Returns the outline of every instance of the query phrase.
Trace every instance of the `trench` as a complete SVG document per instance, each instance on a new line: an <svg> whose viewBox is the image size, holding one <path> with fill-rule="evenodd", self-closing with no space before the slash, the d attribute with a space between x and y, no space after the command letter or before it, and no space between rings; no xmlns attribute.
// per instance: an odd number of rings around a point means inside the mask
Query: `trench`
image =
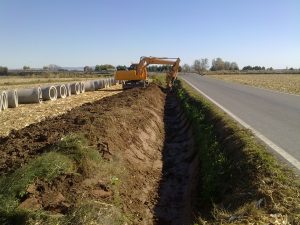
<svg viewBox="0 0 300 225"><path fill-rule="evenodd" d="M186 118L183 111L180 107L180 104L176 98L172 93L167 93L164 111L165 140L162 155L163 166L162 171L162 177L160 181L158 192L159 198L154 210L156 220L156 224L170 224L175 225L192 224L193 220L193 197L197 182L197 174L198 160L195 156L193 136L190 122Z"/></svg>
<svg viewBox="0 0 300 225"><path fill-rule="evenodd" d="M111 177L120 170L125 171L123 179L121 173L116 175L121 180L120 187L116 187L121 197L116 205L114 196L107 199L103 197L87 198L93 202L98 201L106 201L110 204L120 208L126 215L130 215L130 224L193 224L193 208L198 180L198 164L194 149L194 139L191 122L187 120L178 100L173 93L163 93L157 85L152 85L146 89L133 89L75 108L60 116L48 119L13 132L7 137L0 138L0 176L6 176L12 173L20 167L48 152L64 137L70 134L79 133L87 139L87 143L100 153L107 165L114 167L114 171L109 174L102 174L102 170L94 171L101 174L101 181L110 186ZM56 190L61 187L67 187L60 191L68 205L76 206L83 193L88 192L79 181L76 191L70 189L67 182L59 176L56 183L50 187ZM70 206L63 216L70 216L73 211ZM45 208L44 212L51 214L53 212ZM58 203L57 209L65 205L62 203ZM82 180L87 179L86 175L82 174ZM91 191L100 189L93 186ZM0 224L1 222L1 206L0 208ZM21 204L27 199L21 199ZM7 219L6 213L2 218ZM113 223L100 223L104 224L115 224ZM49 191L45 195L53 192Z"/></svg>

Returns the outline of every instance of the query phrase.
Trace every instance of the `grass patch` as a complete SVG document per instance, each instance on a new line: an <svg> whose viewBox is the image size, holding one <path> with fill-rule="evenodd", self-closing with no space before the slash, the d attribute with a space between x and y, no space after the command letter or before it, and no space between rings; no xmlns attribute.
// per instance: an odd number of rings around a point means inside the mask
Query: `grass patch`
<svg viewBox="0 0 300 225"><path fill-rule="evenodd" d="M151 78L153 82L160 86L165 88L167 83L166 82L166 74L156 73L152 75L151 74Z"/></svg>
<svg viewBox="0 0 300 225"><path fill-rule="evenodd" d="M32 160L26 165L20 168L7 176L0 178L0 224L48 224L52 225L91 224L123 224L127 217L121 211L122 199L119 193L119 189L122 188L122 182L126 175L126 170L118 160L112 161L105 161L97 150L90 147L88 141L83 135L71 134L61 139L56 145L51 147L48 152L43 154ZM38 180L45 182L50 182L64 174L71 174L82 177L82 180L89 178L96 180L103 180L113 192L113 198L107 202L97 201L91 198L82 196L66 214L58 214L42 209L38 210L24 209L19 208L20 204L28 194L28 187L33 184Z"/></svg>
<svg viewBox="0 0 300 225"><path fill-rule="evenodd" d="M276 219L281 224L288 220L290 224L300 224L300 199L299 194L300 186L299 181L292 172L283 167L266 151L265 147L258 143L250 131L242 128L224 113L183 81L178 81L175 88L175 92L180 101L185 114L192 123L195 136L197 154L200 160L199 197L195 206L199 212L198 224L275 224Z"/></svg>
<svg viewBox="0 0 300 225"><path fill-rule="evenodd" d="M43 155L32 161L27 165L17 170L12 174L6 177L0 179L0 214L2 215L9 214L16 209L19 204L20 199L21 199L26 195L26 191L30 184L34 183L35 180L42 178L46 181L50 181L58 176L63 173L69 173L74 171L74 167L73 161L66 156L60 153L56 152L50 152Z"/></svg>

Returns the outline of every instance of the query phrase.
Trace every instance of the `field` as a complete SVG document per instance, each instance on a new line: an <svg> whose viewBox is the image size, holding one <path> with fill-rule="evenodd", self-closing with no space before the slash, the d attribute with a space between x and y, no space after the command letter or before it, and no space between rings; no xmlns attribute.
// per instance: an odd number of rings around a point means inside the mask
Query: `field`
<svg viewBox="0 0 300 225"><path fill-rule="evenodd" d="M210 75L210 77L227 81L232 82L240 83L243 84L257 87L264 88L281 92L295 94L300 95L300 75L298 74L294 75L290 74L267 74L269 75L263 74L244 74L242 75Z"/></svg>
<svg viewBox="0 0 300 225"><path fill-rule="evenodd" d="M124 90L118 85L92 92L40 104L22 105L18 108L5 110L0 114L1 126L0 135L0 224L47 224L51 225L92 224L257 224L282 224L286 223L297 224L300 220L299 208L300 200L298 193L299 185L295 176L277 163L253 137L249 131L242 129L195 92L186 84L178 81L172 93L164 89L164 77L160 76L147 88L136 88ZM26 84L17 79L12 85L38 85L38 80L26 80ZM62 77L57 80L45 80L45 83L61 82Z"/></svg>

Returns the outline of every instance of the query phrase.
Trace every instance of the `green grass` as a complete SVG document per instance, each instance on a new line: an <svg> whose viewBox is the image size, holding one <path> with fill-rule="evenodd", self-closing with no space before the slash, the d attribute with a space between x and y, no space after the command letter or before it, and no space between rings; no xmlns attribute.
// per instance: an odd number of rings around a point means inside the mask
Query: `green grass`
<svg viewBox="0 0 300 225"><path fill-rule="evenodd" d="M195 207L199 210L198 224L246 224L263 222L269 225L272 221L271 214L286 216L291 224L300 224L300 201L299 192L300 188L299 181L292 172L280 165L276 159L266 151L265 147L257 142L250 130L244 129L218 108L183 81L178 81L175 88L175 92L187 117L192 123L195 136L196 148L200 163L199 192L199 198ZM260 202L261 206L256 206Z"/></svg>
<svg viewBox="0 0 300 225"><path fill-rule="evenodd" d="M88 224L123 224L127 217L121 211L122 199L118 193L126 176L126 171L119 160L111 162L103 160L100 154L97 150L90 147L88 141L83 135L72 134L63 138L54 146L49 149L49 152L43 154L32 160L26 165L20 168L12 173L0 179L0 224L46 224L55 225ZM72 173L85 178L92 178L105 181L114 194L112 202L108 203L96 201L88 198L84 198L77 203L66 215L60 215L42 210L27 210L18 208L22 198L28 194L27 191L29 185L33 184L38 180L49 182L63 174L70 174Z"/></svg>
<svg viewBox="0 0 300 225"><path fill-rule="evenodd" d="M46 181L51 181L59 175L63 173L69 173L74 172L74 166L73 162L69 158L62 154L57 152L49 152L34 160L27 165L17 170L12 174L6 177L0 179L0 213L9 212L15 209L18 205L19 201L26 193L27 188L31 184L37 179L43 178Z"/></svg>

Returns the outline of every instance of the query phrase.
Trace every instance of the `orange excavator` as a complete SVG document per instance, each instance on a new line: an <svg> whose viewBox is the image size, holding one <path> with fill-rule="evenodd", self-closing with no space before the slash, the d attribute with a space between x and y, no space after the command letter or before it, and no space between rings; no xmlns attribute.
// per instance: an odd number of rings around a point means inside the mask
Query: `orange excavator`
<svg viewBox="0 0 300 225"><path fill-rule="evenodd" d="M141 85L145 87L148 83L148 79L147 66L151 64L172 65L170 69L171 70L167 72L166 80L168 89L171 89L175 80L176 80L179 67L180 59L181 58L153 57L141 57L139 63L137 64L133 64L127 69L129 70L116 71L115 75L115 79L123 82L124 88L134 87L139 86Z"/></svg>

